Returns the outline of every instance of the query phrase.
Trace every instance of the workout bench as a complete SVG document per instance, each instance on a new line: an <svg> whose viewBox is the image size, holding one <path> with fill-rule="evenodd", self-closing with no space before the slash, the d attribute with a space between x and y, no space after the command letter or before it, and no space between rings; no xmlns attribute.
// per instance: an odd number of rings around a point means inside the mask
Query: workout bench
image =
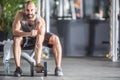
<svg viewBox="0 0 120 80"><path fill-rule="evenodd" d="M30 75L33 76L34 76L34 69L35 71L34 67L36 64L35 63L34 54L35 56L34 49L33 50L34 46L35 45L27 44L27 46L22 49L22 51L21 58L27 61L30 65ZM10 65L9 61L12 57L13 59L13 40L8 40L3 42L4 46L4 52L3 61L4 65L5 75L8 75L9 73L9 63ZM46 75L47 77L47 62L44 62L44 67L42 71L43 71L45 77ZM32 50L29 54L23 51L24 50Z"/></svg>

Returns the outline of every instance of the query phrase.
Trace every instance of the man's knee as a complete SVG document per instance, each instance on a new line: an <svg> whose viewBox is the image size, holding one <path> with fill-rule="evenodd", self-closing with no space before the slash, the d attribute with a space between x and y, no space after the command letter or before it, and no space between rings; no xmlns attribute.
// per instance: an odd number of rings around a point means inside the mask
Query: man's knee
<svg viewBox="0 0 120 80"><path fill-rule="evenodd" d="M20 45L21 45L22 41L22 37L14 37L14 46L17 45L15 46Z"/></svg>
<svg viewBox="0 0 120 80"><path fill-rule="evenodd" d="M58 43L59 41L59 37L56 35L52 35L50 38L50 43Z"/></svg>

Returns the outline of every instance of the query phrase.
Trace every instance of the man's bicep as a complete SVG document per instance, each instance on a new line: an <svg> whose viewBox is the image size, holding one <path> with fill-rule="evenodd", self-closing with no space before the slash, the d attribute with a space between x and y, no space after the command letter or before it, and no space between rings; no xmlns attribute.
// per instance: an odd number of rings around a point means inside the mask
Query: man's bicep
<svg viewBox="0 0 120 80"><path fill-rule="evenodd" d="M38 23L36 28L37 28L39 34L41 34L45 33L45 27L44 20L41 18Z"/></svg>
<svg viewBox="0 0 120 80"><path fill-rule="evenodd" d="M13 27L13 30L19 30L21 25L20 22L20 17L21 19L20 12L17 12L16 16L15 14L15 19L14 19L12 27Z"/></svg>
<svg viewBox="0 0 120 80"><path fill-rule="evenodd" d="M20 20L19 19L15 19L12 26L12 30L14 35L16 34L16 31L20 31L21 23L20 25Z"/></svg>
<svg viewBox="0 0 120 80"><path fill-rule="evenodd" d="M13 27L12 25L13 29L14 30L19 30L20 28L20 21L15 20L13 23Z"/></svg>

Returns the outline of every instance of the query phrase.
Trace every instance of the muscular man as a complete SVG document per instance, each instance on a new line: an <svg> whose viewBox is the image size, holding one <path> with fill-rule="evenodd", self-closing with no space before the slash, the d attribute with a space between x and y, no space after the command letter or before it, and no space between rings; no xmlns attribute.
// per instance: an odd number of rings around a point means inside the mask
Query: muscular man
<svg viewBox="0 0 120 80"><path fill-rule="evenodd" d="M23 38L24 37L30 37L35 38L35 56L36 64L35 66L36 72L41 72L41 69L44 67L40 64L40 60L42 51L42 45L44 44L50 46L52 46L53 51L55 59L56 68L55 69L55 75L57 76L61 76L63 75L61 67L62 50L59 38L55 35L51 33L46 33L45 30L45 22L43 18L38 18L36 15L36 8L34 2L30 1L27 1L25 5L23 10L18 11L15 17L13 24L12 31L13 29L14 41L14 56L16 65L16 69L14 73L16 77L17 76L21 76L22 72L21 68L20 67L21 51L21 46Z"/></svg>

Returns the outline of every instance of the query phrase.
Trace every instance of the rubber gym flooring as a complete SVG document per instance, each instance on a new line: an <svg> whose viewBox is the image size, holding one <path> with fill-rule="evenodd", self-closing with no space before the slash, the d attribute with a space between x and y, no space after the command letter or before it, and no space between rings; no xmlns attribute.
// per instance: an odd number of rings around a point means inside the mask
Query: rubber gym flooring
<svg viewBox="0 0 120 80"><path fill-rule="evenodd" d="M54 58L52 57L48 58L50 59L44 60L41 62L47 61L48 75L49 76L45 77L44 78L43 73L35 73L33 77L30 76L30 66L25 60L21 60L21 66L23 71L23 75L20 77L15 77L14 78L13 73L15 69L15 66L14 59L11 59L10 62L10 73L7 75L4 74L4 70L2 60L2 58L0 58L0 80L120 80L120 62L113 62L109 59L101 57L81 57L77 58L71 57L63 57L62 61L62 65L64 76L60 77L58 77L54 76L54 67L55 69Z"/></svg>

